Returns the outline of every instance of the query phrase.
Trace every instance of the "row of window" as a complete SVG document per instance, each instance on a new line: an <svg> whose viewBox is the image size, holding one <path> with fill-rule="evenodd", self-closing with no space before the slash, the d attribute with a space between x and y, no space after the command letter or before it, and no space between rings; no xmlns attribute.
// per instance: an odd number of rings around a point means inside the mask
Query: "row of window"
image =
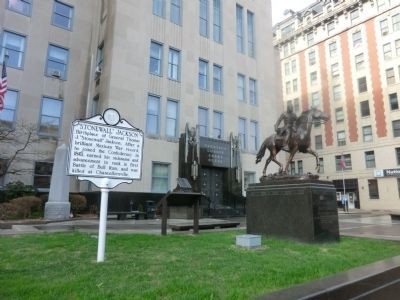
<svg viewBox="0 0 400 300"><path fill-rule="evenodd" d="M51 23L56 26L68 30L72 30L74 12L74 8L72 6L57 0L55 0L54 3ZM19 13L27 16L31 16L32 10L32 0L7 0L7 7L8 9Z"/></svg>
<svg viewBox="0 0 400 300"><path fill-rule="evenodd" d="M61 126L61 122L63 107L63 102L62 100L49 97L42 97L42 100L40 110L38 126L38 134L42 136L46 136L57 137ZM0 127L5 128L13 128L16 118L16 113L18 105L19 99L19 91L9 89L6 94L5 105L3 110L0 115Z"/></svg>
<svg viewBox="0 0 400 300"><path fill-rule="evenodd" d="M2 39L0 55L1 61L7 53L8 57L7 65L14 68L22 69L24 62L25 54L26 36L11 32L5 30L2 35ZM46 75L66 80L67 76L68 63L69 57L69 50L59 46L53 44L49 44L47 53L47 57L45 69L45 73Z"/></svg>
<svg viewBox="0 0 400 300"><path fill-rule="evenodd" d="M239 101L246 102L246 96L248 93L248 99L250 104L255 105L257 104L257 83L255 78L248 78L248 92L247 94L246 76L242 74L237 74L237 98ZM158 76L163 76L163 45L160 43L155 41L151 41L150 50L149 69L149 73ZM168 53L168 66L167 71L169 80L180 81L181 77L181 51L170 47ZM202 90L209 90L210 88L209 61L200 58L198 62L198 87ZM212 64L212 89L215 94L223 94L223 67L217 64Z"/></svg>

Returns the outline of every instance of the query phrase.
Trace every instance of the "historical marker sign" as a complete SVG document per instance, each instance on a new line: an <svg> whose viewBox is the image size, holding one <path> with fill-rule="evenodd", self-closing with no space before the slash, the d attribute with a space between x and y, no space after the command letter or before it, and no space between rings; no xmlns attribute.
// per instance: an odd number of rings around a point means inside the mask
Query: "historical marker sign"
<svg viewBox="0 0 400 300"><path fill-rule="evenodd" d="M99 115L86 120L77 120L73 122L71 132L70 153L68 167L68 174L77 176L81 179L98 178L105 178L127 180L136 180L141 178L141 169L143 142L143 132L135 128L124 120L113 126L106 123L105 118Z"/></svg>

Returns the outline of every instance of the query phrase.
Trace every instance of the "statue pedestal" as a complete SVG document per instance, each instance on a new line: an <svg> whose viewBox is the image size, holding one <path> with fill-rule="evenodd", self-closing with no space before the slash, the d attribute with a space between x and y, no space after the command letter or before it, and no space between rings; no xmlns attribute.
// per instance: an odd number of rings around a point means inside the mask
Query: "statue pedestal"
<svg viewBox="0 0 400 300"><path fill-rule="evenodd" d="M247 190L246 218L247 224L247 233L254 234L270 235L279 237L290 238L306 242L339 241L339 233L338 216L336 200L336 191L332 182L312 179L295 179L291 177L290 179L283 177L280 179L275 178L258 184L251 184Z"/></svg>

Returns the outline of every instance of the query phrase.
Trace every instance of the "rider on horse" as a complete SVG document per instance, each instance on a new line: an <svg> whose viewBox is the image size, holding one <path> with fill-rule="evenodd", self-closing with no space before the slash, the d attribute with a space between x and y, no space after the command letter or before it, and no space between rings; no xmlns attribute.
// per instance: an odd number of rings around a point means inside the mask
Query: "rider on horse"
<svg viewBox="0 0 400 300"><path fill-rule="evenodd" d="M282 144L284 145L288 145L289 141L289 140L292 135L296 130L295 125L296 119L297 121L297 116L293 111L293 107L291 103L287 103L287 111L282 113L276 123L274 127L276 132L276 139L278 139L282 140ZM283 127L279 128L279 124L283 121Z"/></svg>

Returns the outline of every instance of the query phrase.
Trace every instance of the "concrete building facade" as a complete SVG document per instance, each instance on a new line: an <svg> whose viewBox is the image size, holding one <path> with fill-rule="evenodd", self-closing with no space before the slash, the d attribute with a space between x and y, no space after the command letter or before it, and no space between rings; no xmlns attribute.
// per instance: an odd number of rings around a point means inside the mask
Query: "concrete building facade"
<svg viewBox="0 0 400 300"><path fill-rule="evenodd" d="M199 135L213 140L228 141L235 135L241 140L241 162L240 175L243 193L246 183L257 181L263 167L254 165L255 157L262 138L272 133L273 123L280 108L277 99L277 77L270 67L275 65L272 33L270 1L254 1L246 0L230 1L210 0L190 1L176 0L60 1L54 0L32 1L12 1L0 0L0 12L3 51L13 37L23 37L23 46L18 50L24 64L16 66L10 56L8 67L10 89L16 91L18 100L13 108L13 121L29 120L34 123L46 120L56 127L48 129L53 134L40 134L39 148L50 152L44 160L50 169L55 148L60 140L68 142L71 122L75 119L84 118L100 113L110 107L118 110L125 119L145 132L142 179L129 185L120 185L115 191L142 192L164 192L175 187L179 171L179 139L187 126L196 127ZM71 186L74 191L86 191L96 189L89 184L71 179ZM35 174L24 174L24 182L35 185ZM47 110L43 102L47 97L57 101ZM3 183L15 180L14 176L6 175ZM37 160L34 156L29 162L34 170Z"/></svg>
<svg viewBox="0 0 400 300"><path fill-rule="evenodd" d="M319 153L321 165L320 178L333 180L338 192L338 201L344 193L348 196L350 207L366 209L400 209L400 180L399 176L400 156L399 138L400 134L400 114L398 102L400 73L400 2L395 0L336 0L338 1L317 1L298 12L288 11L289 16L274 27L274 45L279 50L282 75L282 92L285 105L292 103L297 113L312 106L318 107L329 114L332 119L324 125L316 124L312 132L313 147ZM291 168L292 173L312 172L315 165L314 158L297 154Z"/></svg>

